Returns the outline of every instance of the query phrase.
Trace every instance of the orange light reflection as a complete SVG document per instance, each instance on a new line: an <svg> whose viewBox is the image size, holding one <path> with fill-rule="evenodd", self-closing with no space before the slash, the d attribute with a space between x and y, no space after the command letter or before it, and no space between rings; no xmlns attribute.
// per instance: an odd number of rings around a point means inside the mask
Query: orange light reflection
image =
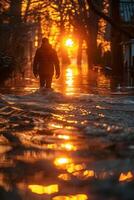
<svg viewBox="0 0 134 200"><path fill-rule="evenodd" d="M90 177L94 177L95 175L95 174L94 170L85 170L83 174L85 175L83 176Z"/></svg>
<svg viewBox="0 0 134 200"><path fill-rule="evenodd" d="M76 195L62 196L58 196L51 199L53 200L87 200L88 198L89 197L85 194L78 194Z"/></svg>
<svg viewBox="0 0 134 200"><path fill-rule="evenodd" d="M73 70L71 68L67 68L69 69L66 69L66 95L73 95L74 88L73 87L74 83L73 76Z"/></svg>
<svg viewBox="0 0 134 200"><path fill-rule="evenodd" d="M57 150L55 149L63 150L64 149L68 151L76 151L77 149L73 144L69 143L64 143L66 144L48 144L47 147L49 149L54 149Z"/></svg>
<svg viewBox="0 0 134 200"><path fill-rule="evenodd" d="M49 123L49 127L54 128L62 129L63 127L63 126L59 124Z"/></svg>
<svg viewBox="0 0 134 200"><path fill-rule="evenodd" d="M76 171L79 171L85 169L86 165L85 167L85 164L78 164L70 163L72 164L68 165L67 171L70 173L72 173Z"/></svg>
<svg viewBox="0 0 134 200"><path fill-rule="evenodd" d="M65 150L72 151L73 150L74 151L78 150L77 149L73 144L69 143L64 143L66 144L62 144L61 147L67 149Z"/></svg>
<svg viewBox="0 0 134 200"><path fill-rule="evenodd" d="M65 157L59 157L61 158L56 158L54 162L55 165L58 166L64 166L72 162L73 161L69 158Z"/></svg>
<svg viewBox="0 0 134 200"><path fill-rule="evenodd" d="M70 180L71 178L69 174L60 174L58 177L58 178L63 180L66 181Z"/></svg>
<svg viewBox="0 0 134 200"><path fill-rule="evenodd" d="M57 184L53 184L53 185L46 186L40 185L28 185L28 188L34 193L42 195L43 194L50 194L55 193L59 191L59 188Z"/></svg>
<svg viewBox="0 0 134 200"><path fill-rule="evenodd" d="M58 138L66 140L69 140L70 138L70 136L68 135L58 135Z"/></svg>
<svg viewBox="0 0 134 200"><path fill-rule="evenodd" d="M121 173L119 179L120 182L127 181L129 181L133 179L134 177L131 171L127 172L129 173Z"/></svg>

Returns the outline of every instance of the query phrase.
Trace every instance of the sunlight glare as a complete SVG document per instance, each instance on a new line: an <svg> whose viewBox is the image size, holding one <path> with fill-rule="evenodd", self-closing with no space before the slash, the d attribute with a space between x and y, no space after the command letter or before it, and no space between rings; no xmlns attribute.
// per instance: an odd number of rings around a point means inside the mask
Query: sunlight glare
<svg viewBox="0 0 134 200"><path fill-rule="evenodd" d="M65 41L65 45L68 47L73 47L74 43L72 39L70 38L69 38Z"/></svg>

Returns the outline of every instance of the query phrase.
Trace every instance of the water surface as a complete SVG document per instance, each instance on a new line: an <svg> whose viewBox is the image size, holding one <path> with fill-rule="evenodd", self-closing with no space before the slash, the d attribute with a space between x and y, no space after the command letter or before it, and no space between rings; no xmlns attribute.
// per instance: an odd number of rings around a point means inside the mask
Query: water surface
<svg viewBox="0 0 134 200"><path fill-rule="evenodd" d="M134 97L129 93L124 93L121 91L111 92L110 79L100 72L94 71L87 72L86 68L79 70L75 67L69 67L64 70L59 81L54 79L53 84L53 91L42 91L38 90L38 81L33 78L26 77L25 80L11 80L6 83L6 87L1 87L0 100L0 191L0 199L5 200L13 199L16 200L43 200L41 199L50 200L107 200L133 200L134 194L134 139Z"/></svg>

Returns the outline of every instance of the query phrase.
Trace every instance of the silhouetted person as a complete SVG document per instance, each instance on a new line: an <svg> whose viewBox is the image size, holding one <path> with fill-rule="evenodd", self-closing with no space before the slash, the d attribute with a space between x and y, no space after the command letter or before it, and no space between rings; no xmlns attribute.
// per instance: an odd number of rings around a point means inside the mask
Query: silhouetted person
<svg viewBox="0 0 134 200"><path fill-rule="evenodd" d="M37 77L39 74L40 82L40 88L44 88L43 87L47 88L51 88L52 79L54 74L54 70L56 73L56 78L58 79L60 75L60 73L59 60L56 52L49 43L48 39L47 38L43 38L41 47L37 49L34 59L33 66L33 72L35 77Z"/></svg>

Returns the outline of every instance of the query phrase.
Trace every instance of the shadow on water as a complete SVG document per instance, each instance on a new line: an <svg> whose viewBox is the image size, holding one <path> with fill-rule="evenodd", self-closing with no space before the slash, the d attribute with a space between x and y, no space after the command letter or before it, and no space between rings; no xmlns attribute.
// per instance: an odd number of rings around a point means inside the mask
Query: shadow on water
<svg viewBox="0 0 134 200"><path fill-rule="evenodd" d="M104 75L100 69L95 68L88 71L86 67L78 68L71 65L69 67L62 69L63 73L58 81L54 79L53 84L54 91L38 91L38 81L33 78L25 78L25 81L20 80L10 81L6 83L6 87L1 88L0 101L0 198L2 200L43 200L118 200L133 200L134 194L134 144L133 140L134 136L134 100L133 96L116 95L111 95L111 86L115 89L119 82L112 82L109 76Z"/></svg>

